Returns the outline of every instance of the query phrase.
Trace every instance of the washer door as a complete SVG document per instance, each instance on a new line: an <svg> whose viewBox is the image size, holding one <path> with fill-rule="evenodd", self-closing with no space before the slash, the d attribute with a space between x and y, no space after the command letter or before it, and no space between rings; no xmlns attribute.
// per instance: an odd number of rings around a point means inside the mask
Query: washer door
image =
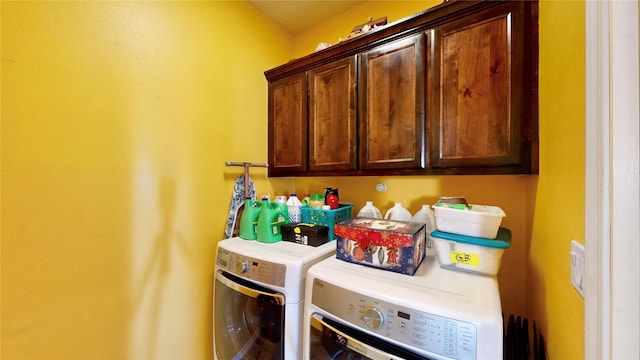
<svg viewBox="0 0 640 360"><path fill-rule="evenodd" d="M284 295L258 285L225 272L218 271L215 276L214 291L215 295L214 306L214 349L217 360L246 359L282 359L284 348L284 321L285 303Z"/></svg>
<svg viewBox="0 0 640 360"><path fill-rule="evenodd" d="M312 360L337 360L341 359L356 360L403 360L426 359L424 357L372 336L317 314L313 314L310 319L309 323L310 329L309 350L309 358Z"/></svg>

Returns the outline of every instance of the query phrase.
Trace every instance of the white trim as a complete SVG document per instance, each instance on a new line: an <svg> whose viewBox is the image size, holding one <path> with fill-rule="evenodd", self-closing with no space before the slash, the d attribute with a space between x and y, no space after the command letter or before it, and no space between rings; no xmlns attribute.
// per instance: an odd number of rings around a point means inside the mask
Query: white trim
<svg viewBox="0 0 640 360"><path fill-rule="evenodd" d="M639 135L640 69L638 27L638 4L634 1L586 1L586 115L585 242L586 252L585 275L585 358L590 359L640 359L640 349L638 344L640 317L640 306L638 301L640 293L640 267L637 262L640 257L640 187L639 174L640 150Z"/></svg>
<svg viewBox="0 0 640 360"><path fill-rule="evenodd" d="M610 70L611 82L611 129L611 203L611 294L610 299L611 359L640 359L640 348L638 340L640 333L640 267L638 261L640 257L640 227L638 223L640 211L640 190L639 171L640 153L639 101L640 87L638 21L638 1L612 1L610 9L611 13L611 66Z"/></svg>
<svg viewBox="0 0 640 360"><path fill-rule="evenodd" d="M609 283L608 279L609 261L609 210L608 176L602 172L609 167L608 149L609 97L608 86L609 82L608 35L609 22L608 7L604 2L592 1L585 4L586 25L585 30L586 42L585 46L586 94L585 185L585 247L586 251L585 268L585 283L584 287L585 297L585 359L605 359L604 354L609 353L610 346L607 335L609 331L608 306Z"/></svg>

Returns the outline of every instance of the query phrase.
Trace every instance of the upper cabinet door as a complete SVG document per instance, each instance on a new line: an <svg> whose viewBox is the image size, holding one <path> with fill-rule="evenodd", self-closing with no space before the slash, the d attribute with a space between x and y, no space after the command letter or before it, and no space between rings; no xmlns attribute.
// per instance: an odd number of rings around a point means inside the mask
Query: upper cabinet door
<svg viewBox="0 0 640 360"><path fill-rule="evenodd" d="M295 172L305 171L307 167L307 92L306 73L301 73L273 82L269 84L269 117L268 128L269 146L268 150L269 164L268 172L270 176L286 175Z"/></svg>
<svg viewBox="0 0 640 360"><path fill-rule="evenodd" d="M356 168L356 92L356 57L353 56L308 70L309 102L309 171L352 170Z"/></svg>
<svg viewBox="0 0 640 360"><path fill-rule="evenodd" d="M416 169L423 168L425 164L424 138L425 130L424 120L425 106L425 78L424 35L418 34L371 49L361 55L359 80L358 84L360 108L359 115L359 165L361 170L374 169Z"/></svg>
<svg viewBox="0 0 640 360"><path fill-rule="evenodd" d="M532 172L532 149L532 139L534 116L530 110L534 106L531 94L533 86L531 71L526 65L531 63L527 56L537 56L537 44L529 43L526 29L527 23L524 9L526 2L511 2L446 24L427 32L428 62L428 98L430 142L430 166L436 168L500 168L507 172Z"/></svg>

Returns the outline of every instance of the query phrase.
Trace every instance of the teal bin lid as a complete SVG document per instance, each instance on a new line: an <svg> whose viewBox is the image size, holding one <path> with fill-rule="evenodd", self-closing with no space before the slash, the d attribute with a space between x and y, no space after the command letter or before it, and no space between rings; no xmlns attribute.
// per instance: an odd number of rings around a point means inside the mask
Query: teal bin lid
<svg viewBox="0 0 640 360"><path fill-rule="evenodd" d="M511 232L509 229L500 227L495 239L490 239L466 236L434 230L431 234L432 237L455 241L461 243L465 243L487 247L505 249L510 246L512 238Z"/></svg>

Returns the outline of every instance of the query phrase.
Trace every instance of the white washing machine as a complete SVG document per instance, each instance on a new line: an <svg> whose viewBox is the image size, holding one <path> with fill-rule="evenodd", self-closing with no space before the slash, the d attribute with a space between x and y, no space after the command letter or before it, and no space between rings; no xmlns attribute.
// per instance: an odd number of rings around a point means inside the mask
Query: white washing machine
<svg viewBox="0 0 640 360"><path fill-rule="evenodd" d="M335 254L336 244L332 242L316 247L289 242L264 243L253 240L245 240L237 237L223 240L218 243L214 279L214 304L213 313L214 333L213 337L214 359L219 360L244 359L274 359L297 360L302 358L302 334L305 281L306 273L310 266L326 258Z"/></svg>
<svg viewBox="0 0 640 360"><path fill-rule="evenodd" d="M503 323L498 284L495 277L456 272L440 268L436 258L430 255L424 261L414 276L405 275L345 262L334 258L326 259L311 267L307 273L304 328L304 359L503 359Z"/></svg>

